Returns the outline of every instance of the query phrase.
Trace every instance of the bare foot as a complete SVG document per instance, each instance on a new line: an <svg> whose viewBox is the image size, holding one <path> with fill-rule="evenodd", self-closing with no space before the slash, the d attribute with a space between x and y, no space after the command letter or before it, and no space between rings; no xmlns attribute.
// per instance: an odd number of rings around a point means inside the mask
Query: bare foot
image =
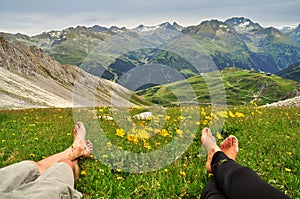
<svg viewBox="0 0 300 199"><path fill-rule="evenodd" d="M90 157L90 153L91 154L93 150L93 146L92 142L91 142L88 140L86 140L86 145L88 150L86 154L85 152L83 156L86 157Z"/></svg>
<svg viewBox="0 0 300 199"><path fill-rule="evenodd" d="M223 153L224 152L230 159L235 160L237 155L239 151L238 143L238 139L234 136L230 136L226 138L220 145L220 147Z"/></svg>
<svg viewBox="0 0 300 199"><path fill-rule="evenodd" d="M201 141L203 145L208 153L208 156L206 164L206 168L209 173L212 173L211 164L212 159L214 154L218 151L221 151L221 149L217 146L216 141L212 134L210 129L208 128L204 128L202 131Z"/></svg>
<svg viewBox="0 0 300 199"><path fill-rule="evenodd" d="M78 151L78 157L82 157L80 156L86 157L90 157L91 152L93 148L93 146L91 142L90 141L86 141L85 138L86 134L86 130L83 123L81 122L77 122L74 129L74 140L73 147L77 149Z"/></svg>

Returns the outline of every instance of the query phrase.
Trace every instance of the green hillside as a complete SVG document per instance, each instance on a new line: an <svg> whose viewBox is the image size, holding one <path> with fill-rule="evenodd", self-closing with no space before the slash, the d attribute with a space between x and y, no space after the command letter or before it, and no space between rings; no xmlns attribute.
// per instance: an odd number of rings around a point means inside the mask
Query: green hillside
<svg viewBox="0 0 300 199"><path fill-rule="evenodd" d="M252 71L233 68L228 68L219 72L222 78L224 88L226 92L227 105L246 105L254 102L258 105L269 103L285 99L288 94L295 90L300 90L300 83L293 81L284 79L275 75L269 75ZM140 95L155 103L164 105L166 106L179 103L178 99L187 95L186 84L185 80L165 85L153 87L136 93ZM210 103L211 99L209 91L205 81L202 76L199 75L186 79L193 89L197 99L192 103L199 103L203 104ZM215 85L209 89L211 90L221 85Z"/></svg>
<svg viewBox="0 0 300 199"><path fill-rule="evenodd" d="M277 75L278 75L285 78L300 82L300 62L297 63L292 65L287 68L282 70L283 71L278 72Z"/></svg>

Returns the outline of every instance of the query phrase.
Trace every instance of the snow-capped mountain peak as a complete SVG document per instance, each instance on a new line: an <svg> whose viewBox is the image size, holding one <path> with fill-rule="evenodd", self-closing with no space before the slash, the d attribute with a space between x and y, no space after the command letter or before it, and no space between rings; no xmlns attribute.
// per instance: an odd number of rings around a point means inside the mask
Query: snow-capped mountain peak
<svg viewBox="0 0 300 199"><path fill-rule="evenodd" d="M224 22L227 24L231 27L235 28L237 32L241 33L250 32L250 31L263 29L258 23L254 23L254 22L247 18L241 17L235 17L228 19Z"/></svg>
<svg viewBox="0 0 300 199"><path fill-rule="evenodd" d="M155 26L145 26L141 24L142 25L140 25L132 30L143 32L153 31L159 28L160 26L159 25Z"/></svg>

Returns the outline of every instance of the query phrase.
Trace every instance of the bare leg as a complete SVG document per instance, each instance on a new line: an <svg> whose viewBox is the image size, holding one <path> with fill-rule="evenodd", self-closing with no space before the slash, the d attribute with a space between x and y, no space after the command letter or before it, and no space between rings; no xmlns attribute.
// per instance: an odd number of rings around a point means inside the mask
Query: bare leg
<svg viewBox="0 0 300 199"><path fill-rule="evenodd" d="M76 181L79 177L79 175L80 169L78 164L78 160L75 160L72 162L74 166L74 171L73 169L74 173L74 178Z"/></svg>
<svg viewBox="0 0 300 199"><path fill-rule="evenodd" d="M212 159L214 154L218 151L221 151L221 149L217 146L216 141L212 134L210 129L208 128L204 128L202 131L201 141L203 145L208 153L208 158L206 164L206 168L209 173L212 173L211 164Z"/></svg>
<svg viewBox="0 0 300 199"><path fill-rule="evenodd" d="M220 147L223 153L224 152L230 159L235 160L237 155L239 151L238 143L238 139L234 136L230 136L226 138L220 145Z"/></svg>
<svg viewBox="0 0 300 199"><path fill-rule="evenodd" d="M74 129L74 141L72 145L64 151L53 155L36 163L37 166L41 174L43 173L50 167L54 164L62 160L68 160L72 162L73 161L82 156L87 157L89 157L92 149L92 146L90 142L86 142L85 139L86 131L84 126L82 122L77 122ZM70 165L74 171L74 165L72 166Z"/></svg>

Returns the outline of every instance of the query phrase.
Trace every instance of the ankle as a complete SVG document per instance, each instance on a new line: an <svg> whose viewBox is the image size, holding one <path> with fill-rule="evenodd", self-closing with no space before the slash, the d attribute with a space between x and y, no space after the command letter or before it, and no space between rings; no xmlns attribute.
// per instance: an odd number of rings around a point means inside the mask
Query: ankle
<svg viewBox="0 0 300 199"><path fill-rule="evenodd" d="M210 149L211 150L207 152L210 154L213 155L217 152L222 150L216 145L215 145Z"/></svg>

